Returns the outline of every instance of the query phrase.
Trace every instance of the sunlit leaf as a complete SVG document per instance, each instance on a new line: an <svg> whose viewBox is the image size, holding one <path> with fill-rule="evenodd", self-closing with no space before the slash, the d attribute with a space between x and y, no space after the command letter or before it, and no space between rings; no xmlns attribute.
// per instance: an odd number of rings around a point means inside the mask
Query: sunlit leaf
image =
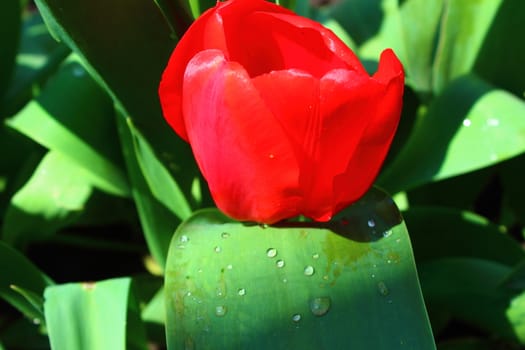
<svg viewBox="0 0 525 350"><path fill-rule="evenodd" d="M137 308L130 303L130 294L131 278L120 278L98 282L65 284L49 287L45 290L45 312L47 328L52 348L57 350L84 349L116 350L133 349L146 349L144 329L139 327L140 323L130 318L138 316L129 312L128 306ZM142 343L129 343L128 338L140 336Z"/></svg>

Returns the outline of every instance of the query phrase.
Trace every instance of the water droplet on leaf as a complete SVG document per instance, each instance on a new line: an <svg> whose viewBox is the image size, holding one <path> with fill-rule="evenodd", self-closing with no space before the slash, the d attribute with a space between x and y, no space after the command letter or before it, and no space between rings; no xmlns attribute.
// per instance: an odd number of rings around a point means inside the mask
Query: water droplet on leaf
<svg viewBox="0 0 525 350"><path fill-rule="evenodd" d="M276 262L276 266L279 268L281 268L285 266L285 264L284 260L277 260Z"/></svg>
<svg viewBox="0 0 525 350"><path fill-rule="evenodd" d="M381 295L385 296L389 294L389 290L385 283L382 281L377 284L379 292Z"/></svg>
<svg viewBox="0 0 525 350"><path fill-rule="evenodd" d="M331 306L331 301L330 297L318 297L310 300L309 304L312 314L319 317L325 315L329 310Z"/></svg>
<svg viewBox="0 0 525 350"><path fill-rule="evenodd" d="M221 305L217 306L216 305L215 311L215 315L219 317L221 317L225 316L226 312L227 312L227 308L225 306Z"/></svg>
<svg viewBox="0 0 525 350"><path fill-rule="evenodd" d="M274 248L269 248L266 252L267 257L272 258L274 258L277 254L277 250Z"/></svg>
<svg viewBox="0 0 525 350"><path fill-rule="evenodd" d="M247 293L246 292L245 288L242 288L238 289L238 294L239 296L243 296Z"/></svg>
<svg viewBox="0 0 525 350"><path fill-rule="evenodd" d="M307 276L312 276L315 272L315 270L313 266L312 266L309 265L304 268L304 275Z"/></svg>
<svg viewBox="0 0 525 350"><path fill-rule="evenodd" d="M300 314L294 314L292 317L292 321L296 323L300 322L301 318L302 318Z"/></svg>
<svg viewBox="0 0 525 350"><path fill-rule="evenodd" d="M221 238L225 239L230 237L230 234L227 232L222 232L221 234Z"/></svg>
<svg viewBox="0 0 525 350"><path fill-rule="evenodd" d="M216 246L215 248L214 246L214 250L216 253L220 253L222 249L221 248L220 246Z"/></svg>

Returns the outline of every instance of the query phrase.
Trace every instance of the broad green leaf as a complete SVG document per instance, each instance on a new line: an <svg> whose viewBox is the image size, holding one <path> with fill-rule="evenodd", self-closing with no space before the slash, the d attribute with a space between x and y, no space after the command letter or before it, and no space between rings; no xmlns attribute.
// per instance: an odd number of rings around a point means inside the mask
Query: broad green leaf
<svg viewBox="0 0 525 350"><path fill-rule="evenodd" d="M42 295L45 288L54 283L29 260L19 252L0 241L0 266L2 266L2 272L0 275L0 297L16 308L27 317L36 322L41 320L42 315L40 310L28 298L18 291L23 291L27 294Z"/></svg>
<svg viewBox="0 0 525 350"><path fill-rule="evenodd" d="M94 184L101 189L115 195L126 196L130 193L127 180L120 167L120 157L114 122L115 116L113 106L108 98L88 75L81 65L72 58L61 69L59 73L47 85L45 89L37 99L32 101L21 111L15 116L7 121L8 125L49 149L63 154L74 160L88 171Z"/></svg>
<svg viewBox="0 0 525 350"><path fill-rule="evenodd" d="M135 152L134 136L129 127L129 123L123 113L117 118L119 135L131 185L131 192L136 205L142 228L146 242L151 253L154 258L161 267L165 266L169 242L172 234L180 221L177 216L156 199L154 195L152 194L142 171Z"/></svg>
<svg viewBox="0 0 525 350"><path fill-rule="evenodd" d="M167 337L169 349L322 349L394 349L398 348L429 349L435 348L419 287L408 234L395 205L384 193L374 190L328 224L293 222L275 226L250 225L231 221L215 210L205 210L198 212L178 228L171 242L166 272ZM381 330L381 336L370 336L371 330Z"/></svg>
<svg viewBox="0 0 525 350"><path fill-rule="evenodd" d="M19 245L32 240L43 239L54 233L60 228L72 222L83 209L92 192L89 173L68 157L56 152L48 152L26 184L12 197L11 203L6 212L2 228L2 239L10 244Z"/></svg>
<svg viewBox="0 0 525 350"><path fill-rule="evenodd" d="M501 228L484 218L473 213L445 207L414 207L402 213L411 232L411 238L416 258L420 262L446 257L469 257L489 260L512 267L525 259L525 253L519 243L504 233Z"/></svg>
<svg viewBox="0 0 525 350"><path fill-rule="evenodd" d="M525 152L525 102L505 91L496 89L474 76L466 76L457 80L448 86L441 95L432 102L423 120L418 124L404 147L393 162L381 175L379 183L393 193L423 184L461 174L492 165Z"/></svg>
<svg viewBox="0 0 525 350"><path fill-rule="evenodd" d="M471 71L475 62L486 35L501 4L503 0L484 0L466 1L444 0L443 13L441 18L439 43L436 51L436 56L433 67L433 90L438 93L444 89L448 83L458 77Z"/></svg>
<svg viewBox="0 0 525 350"><path fill-rule="evenodd" d="M407 76L407 83L418 91L431 91L431 65L434 53L434 43L438 28L443 4L443 0L428 1L424 0L406 0L399 6L397 0L383 0L381 6L383 12L380 30L378 34L362 44L358 51L360 56L365 59L378 60L381 51L387 48L392 48L404 65Z"/></svg>
<svg viewBox="0 0 525 350"><path fill-rule="evenodd" d="M144 329L141 327L132 308L137 309L131 294L131 278L118 278L99 282L85 283L73 283L48 287L45 291L45 302L44 306L47 328L49 335L51 346L54 350L87 349L114 350L123 349L146 349ZM128 338L138 336L142 338L142 342L129 343Z"/></svg>
<svg viewBox="0 0 525 350"><path fill-rule="evenodd" d="M181 190L170 173L157 157L148 142L133 125L131 120L127 119L128 126L133 138L134 152L145 180L147 183L151 192L161 203L172 211L179 219L183 220L187 218L191 215L192 211L189 204Z"/></svg>
<svg viewBox="0 0 525 350"><path fill-rule="evenodd" d="M423 263L418 265L422 287L429 310L437 309L441 311L448 311L455 318L487 331L500 337L518 341L523 345L525 338L520 333L525 325L525 318L516 316L522 307L522 297L514 291L501 285L502 280L512 271L511 267L493 261L471 258L444 258Z"/></svg>
<svg viewBox="0 0 525 350"><path fill-rule="evenodd" d="M491 23L490 29L486 36L482 47L479 53L473 70L481 77L495 85L506 89L520 97L524 97L525 89L525 71L523 63L525 62L525 42L522 38L522 31L520 29L525 19L525 2L521 0L504 0L500 6L496 15Z"/></svg>
<svg viewBox="0 0 525 350"><path fill-rule="evenodd" d="M153 132L166 127L161 115L157 94L158 84L164 67L175 44L171 37L169 25L165 22L162 12L154 1L130 0L122 0L106 1L100 0L83 3L67 0L37 0L36 3L51 31L89 64L91 73L119 100L141 128Z"/></svg>
<svg viewBox="0 0 525 350"><path fill-rule="evenodd" d="M39 13L36 11L24 18L21 34L19 49L16 58L16 65L7 90L3 99L0 99L0 113L1 117L13 115L38 92L40 87L50 75L55 72L60 63L69 55L70 50L63 45L56 43L49 34L45 26ZM13 0L8 0L1 3L6 3L13 2Z"/></svg>
<svg viewBox="0 0 525 350"><path fill-rule="evenodd" d="M0 3L0 86L0 101L1 101L9 83L14 65L19 42L21 23L21 15L20 0L5 0Z"/></svg>

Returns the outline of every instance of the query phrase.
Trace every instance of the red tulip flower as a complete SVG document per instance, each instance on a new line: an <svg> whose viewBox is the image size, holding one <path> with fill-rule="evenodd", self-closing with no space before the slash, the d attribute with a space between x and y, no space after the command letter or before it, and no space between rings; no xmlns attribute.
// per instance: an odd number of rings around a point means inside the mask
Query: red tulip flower
<svg viewBox="0 0 525 350"><path fill-rule="evenodd" d="M220 210L235 219L269 224L301 214L318 221L327 221L337 212L360 198L371 186L386 155L398 124L401 110L404 76L402 65L392 51L387 49L381 55L378 71L372 76L367 73L356 56L334 33L317 23L264 0L231 0L219 3L196 20L177 45L162 76L159 92L165 118L178 135L190 143L197 162L208 183L212 195Z"/></svg>

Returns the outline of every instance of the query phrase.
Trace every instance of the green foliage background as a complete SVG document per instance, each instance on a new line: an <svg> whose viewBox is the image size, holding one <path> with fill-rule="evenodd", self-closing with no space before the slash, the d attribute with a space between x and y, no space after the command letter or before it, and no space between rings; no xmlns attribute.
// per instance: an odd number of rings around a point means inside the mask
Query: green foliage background
<svg viewBox="0 0 525 350"><path fill-rule="evenodd" d="M163 279L171 239L176 228L200 208L214 207L205 184L199 173L187 144L178 139L163 120L156 93L160 75L174 46L192 20L215 2L204 0L118 0L108 1L36 0L37 9L26 0L3 0L0 7L0 348L111 349L165 347ZM381 50L391 46L405 65L407 83L401 124L377 184L395 197L410 234L418 275L427 309L438 349L520 349L525 343L525 254L523 250L525 215L525 100L525 42L522 38L525 15L524 0L342 0L330 2L291 0L280 4L327 25L353 49L373 73ZM401 251L408 256L410 271L415 271L409 244ZM388 336L388 331L377 329L374 337ZM364 324L374 315L359 315ZM414 307L407 301L398 308Z"/></svg>

